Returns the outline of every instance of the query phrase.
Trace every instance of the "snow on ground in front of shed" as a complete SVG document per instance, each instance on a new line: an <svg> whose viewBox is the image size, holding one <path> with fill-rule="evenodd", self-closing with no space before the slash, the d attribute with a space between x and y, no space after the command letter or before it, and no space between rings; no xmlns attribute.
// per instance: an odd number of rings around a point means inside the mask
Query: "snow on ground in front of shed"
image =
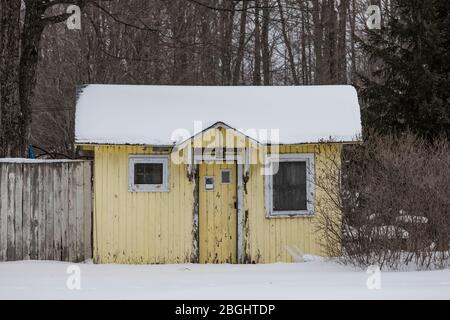
<svg viewBox="0 0 450 320"><path fill-rule="evenodd" d="M262 133L252 137L263 143L269 140L275 143L315 143L321 140L354 141L361 132L360 109L356 90L351 86L174 86L120 85L87 85L80 90L76 107L75 124L75 139L77 143L112 144L140 144L171 145L181 133L173 134L178 129L189 133L186 138L194 135L194 121L201 121L203 130L218 122L222 122L245 134L253 131L279 129L279 142L273 136L265 137Z"/></svg>
<svg viewBox="0 0 450 320"><path fill-rule="evenodd" d="M66 268L72 264L63 262L31 261L9 262L0 263L0 299L450 299L450 270L398 272L381 272L381 290L369 290L365 284L369 275L363 271L331 262L309 258L307 262L288 264L283 263L251 265L210 265L190 264L168 265L98 265L90 263L78 264L81 271L81 290L70 290L65 286L68 276Z"/></svg>

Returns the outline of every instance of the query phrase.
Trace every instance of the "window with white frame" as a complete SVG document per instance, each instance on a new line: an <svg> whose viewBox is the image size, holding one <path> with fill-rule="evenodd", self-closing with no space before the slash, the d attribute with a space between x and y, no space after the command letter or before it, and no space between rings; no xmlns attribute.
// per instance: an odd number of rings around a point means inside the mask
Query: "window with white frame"
<svg viewBox="0 0 450 320"><path fill-rule="evenodd" d="M145 155L133 155L129 157L129 191L134 192L165 192L169 191L169 156L151 155L153 156Z"/></svg>
<svg viewBox="0 0 450 320"><path fill-rule="evenodd" d="M268 216L299 215L310 215L314 213L314 154L279 154L267 156L267 164L271 173L265 177L266 185L266 208Z"/></svg>

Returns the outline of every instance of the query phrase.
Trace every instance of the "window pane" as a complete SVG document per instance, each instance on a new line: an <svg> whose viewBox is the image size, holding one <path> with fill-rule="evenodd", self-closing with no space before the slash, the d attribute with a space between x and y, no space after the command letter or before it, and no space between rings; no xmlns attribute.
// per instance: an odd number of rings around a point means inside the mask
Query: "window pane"
<svg viewBox="0 0 450 320"><path fill-rule="evenodd" d="M134 166L134 184L155 184L155 185L163 183L163 163L136 163Z"/></svg>
<svg viewBox="0 0 450 320"><path fill-rule="evenodd" d="M284 211L307 210L306 181L306 161L299 161L297 162L280 162L278 172L273 177L273 207L274 211Z"/></svg>
<svg viewBox="0 0 450 320"><path fill-rule="evenodd" d="M221 173L221 182L225 184L230 183L231 181L231 175L229 170L223 170Z"/></svg>

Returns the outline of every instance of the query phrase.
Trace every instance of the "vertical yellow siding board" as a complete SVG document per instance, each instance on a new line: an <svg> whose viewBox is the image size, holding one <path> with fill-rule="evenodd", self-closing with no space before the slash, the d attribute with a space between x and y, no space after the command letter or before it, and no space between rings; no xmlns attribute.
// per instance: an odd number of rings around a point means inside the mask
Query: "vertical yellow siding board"
<svg viewBox="0 0 450 320"><path fill-rule="evenodd" d="M213 256L215 243L215 226L216 218L214 214L212 215L208 215L208 238L213 240L208 242L208 255L210 259L209 261L214 261L215 257ZM213 197L208 197L208 212L214 212L215 198ZM212 165L208 165L207 168L207 175L214 175L214 168ZM212 192L215 193L215 191Z"/></svg>
<svg viewBox="0 0 450 320"><path fill-rule="evenodd" d="M109 218L109 214L110 200L108 191L109 181L105 179L103 182L103 198L109 200L104 203L105 208L102 215L102 220L105 227L105 231L104 236L105 234L104 253L105 259L108 263L111 261L110 257L110 253L111 245L110 247L111 239L111 222ZM105 147L105 153L103 171L103 176L108 176L109 174L108 165L109 167L108 147Z"/></svg>
<svg viewBox="0 0 450 320"><path fill-rule="evenodd" d="M114 190L113 192L114 183L109 182L111 183L107 183L107 196L109 200L108 203L108 212L107 219L109 223L109 228L108 226L109 234L109 246L108 251L109 257L109 261L114 261L114 246L115 240L114 236L115 236L114 232L115 228L114 209ZM115 177L114 166L114 158L113 160L114 154L114 147L108 147L108 159L107 174L112 174L113 172Z"/></svg>
<svg viewBox="0 0 450 320"><path fill-rule="evenodd" d="M266 236L265 235L264 221L265 217L264 206L264 192L263 177L257 169L253 185L256 203L255 201L254 205L254 210L258 218L257 222L258 226L257 227L259 231L257 234L258 241L260 244L260 246L264 246L261 254L260 260L265 261L267 256L268 248L265 241Z"/></svg>
<svg viewBox="0 0 450 320"><path fill-rule="evenodd" d="M109 222L107 218L108 212L108 206L109 200L102 202L102 215L101 219L104 229L102 233L103 250L102 254L105 262L109 262L108 258L108 254L109 248L108 249L109 241ZM107 152L106 147L102 147L102 150L104 153L103 157L102 174L103 177L108 177L108 172L107 168L108 164ZM101 184L102 182L102 199L108 199L107 189L108 179L102 179Z"/></svg>
<svg viewBox="0 0 450 320"><path fill-rule="evenodd" d="M133 255L133 236L135 231L133 230L134 226L133 223L132 200L132 193L128 191L128 187L127 185L127 190L125 198L126 199L125 203L127 211L126 214L126 236L125 234L127 241L126 246L127 250L126 255L126 261L131 264L131 258ZM124 147L124 151L125 149L127 153L126 159L127 175L127 179L129 178L128 165L129 165L128 161L128 152L132 153L132 150L130 150L126 147Z"/></svg>
<svg viewBox="0 0 450 320"><path fill-rule="evenodd" d="M125 223L122 219L123 203L123 194L122 186L123 188L122 175L123 160L122 158L121 147L117 145L116 149L117 155L116 166L116 173L117 177L115 177L117 186L116 187L117 216L117 224L118 222L117 231L117 259L118 263L123 261L124 244L125 242L123 236L123 230Z"/></svg>
<svg viewBox="0 0 450 320"><path fill-rule="evenodd" d="M216 214L217 220L215 224L215 236L218 255L219 262L224 258L227 253L229 249L226 242L221 242L222 232L228 233L228 225L226 221L225 206L224 198L227 196L226 192L226 188L222 188L220 180L220 172L223 167L224 169L224 164L218 164L213 166L215 171L215 177L217 177L216 186L217 188L215 193L216 197ZM220 199L218 196L220 190ZM224 228L226 230L220 230Z"/></svg>
<svg viewBox="0 0 450 320"><path fill-rule="evenodd" d="M249 179L247 183L247 191L248 193L245 201L248 206L248 218L251 222L250 229L250 234L249 234L251 241L252 245L251 259L256 261L257 257L257 251L260 247L257 240L258 240L257 233L259 232L258 215L259 214L254 207L255 199L253 199L257 196L256 191L254 188L253 181L256 177L256 170L258 169L253 170L254 164L250 170L250 175Z"/></svg>
<svg viewBox="0 0 450 320"><path fill-rule="evenodd" d="M155 227L154 222L154 214L152 214L151 206L153 202L153 194L149 194L147 198L145 203L147 210L148 221L148 225L146 226L147 234L146 232L146 237L147 253L148 259L147 263L153 263L155 262L154 255L154 231Z"/></svg>
<svg viewBox="0 0 450 320"><path fill-rule="evenodd" d="M162 208L161 211L163 215L163 233L162 231L163 239L163 252L164 254L163 263L167 263L165 262L170 260L168 258L169 256L169 238L173 235L169 234L170 227L169 224L169 219L167 197L167 193L160 193L161 195L161 204Z"/></svg>
<svg viewBox="0 0 450 320"><path fill-rule="evenodd" d="M143 202L145 214L144 234L144 238L143 242L144 246L145 258L144 263L149 263L151 260L151 254L150 250L151 246L151 238L152 230L154 226L151 225L151 211L149 206L148 205L151 200L151 193L147 193L144 201Z"/></svg>
<svg viewBox="0 0 450 320"><path fill-rule="evenodd" d="M199 260L202 264L206 259L207 248L206 247L205 236L207 233L207 216L205 212L207 206L206 202L206 198L202 195L204 183L202 177L207 174L205 173L206 167L203 165L199 165L199 177L200 175L199 184Z"/></svg>
<svg viewBox="0 0 450 320"><path fill-rule="evenodd" d="M186 223L186 218L190 215L187 209L189 206L186 197L185 198L186 190L185 186L182 181L187 181L187 177L183 170L185 166L179 165L176 169L177 173L178 171L176 185L178 189L179 196L177 200L174 204L175 205L174 212L174 222L176 223L174 231L175 235L174 244L174 253L176 260L175 262L179 263L182 262L185 256L183 247L185 243L189 239L184 238L185 233L183 229L183 225L185 229L189 229L189 227ZM185 202L187 204L185 209L181 204Z"/></svg>
<svg viewBox="0 0 450 320"><path fill-rule="evenodd" d="M138 234L137 225L137 208L136 210L137 198L136 200L138 193L136 192L132 192L131 194L130 192L131 200L131 206L130 210L131 218L131 226L132 226L129 232L131 232L131 259L129 259L135 263L136 263L138 258L137 245L137 238ZM133 149L132 154L136 154L138 150L134 146Z"/></svg>
<svg viewBox="0 0 450 320"><path fill-rule="evenodd" d="M115 183L113 184L114 188L114 193L113 197L114 205L114 220L115 224L114 233L114 250L115 260L117 260L120 254L120 250L119 246L120 242L119 238L120 234L120 228L119 205L120 183L120 177L119 173L120 167L120 155L117 145L114 149L114 166L111 171L114 172Z"/></svg>
<svg viewBox="0 0 450 320"><path fill-rule="evenodd" d="M169 215L170 223L169 223L171 231L169 235L170 243L170 251L171 249L170 259L175 262L178 262L178 252L176 243L180 241L180 231L178 227L180 223L179 214L179 209L178 205L183 195L183 190L179 184L181 171L180 170L180 166L173 165L172 176L171 183L173 183L175 193L169 194Z"/></svg>
<svg viewBox="0 0 450 320"><path fill-rule="evenodd" d="M151 208L153 216L154 214L155 220L155 224L154 228L155 232L155 238L156 240L154 244L155 245L155 249L156 257L155 256L156 263L162 263L162 258L161 260L162 255L161 240L161 214L160 210L161 206L161 202L160 193L155 193L153 196L155 201L153 206Z"/></svg>
<svg viewBox="0 0 450 320"><path fill-rule="evenodd" d="M206 222L206 233L204 238L205 240L205 246L206 258L209 262L211 260L210 251L208 240L207 236L210 234L211 228L213 224L213 217L205 213L210 211L212 207L211 202L209 198L205 196L205 209L204 214L203 212ZM208 171L209 166L205 165L205 175L210 175L209 169ZM204 181L202 178L202 183L201 188L205 189L204 188Z"/></svg>
<svg viewBox="0 0 450 320"><path fill-rule="evenodd" d="M94 261L101 263L101 259L102 257L101 253L102 241L102 235L101 231L102 225L101 217L102 209L100 206L103 200L101 187L102 183L101 183L105 178L102 174L101 168L103 161L101 153L100 148L96 146L94 150L95 161L94 162L94 206L95 204L93 225L94 227L93 231L94 241Z"/></svg>
<svg viewBox="0 0 450 320"><path fill-rule="evenodd" d="M178 178L179 173L178 167L175 167L170 161L169 166L171 167L170 174L171 172L170 183L172 185L171 189L176 192L170 194L166 193L164 195L165 198L167 198L167 208L168 228L167 232L168 236L168 261L172 260L176 256L174 253L174 238L177 237L177 229L174 224L176 223L174 217L175 212L175 208L174 204L179 202L180 194L181 189L175 188L175 183Z"/></svg>
<svg viewBox="0 0 450 320"><path fill-rule="evenodd" d="M256 220L256 225L257 231L255 235L256 237L255 242L257 243L257 247L261 249L256 252L256 258L263 263L266 259L269 247L265 247L265 240L264 242L265 235L264 224L265 214L260 208L259 204L264 204L263 191L264 193L264 186L260 184L262 180L262 176L260 172L260 167L256 170L255 170L252 182L252 193L253 191L252 201L253 213Z"/></svg>
<svg viewBox="0 0 450 320"><path fill-rule="evenodd" d="M180 227L180 232L183 234L181 244L183 245L179 248L180 252L180 258L190 262L192 251L192 245L193 241L192 237L193 231L193 223L194 215L193 217L194 207L194 197L193 195L195 183L195 177L191 183L190 181L185 179L180 180L180 185L183 185L184 192L184 196L182 200L180 200L179 207L182 215L182 219L179 219L184 222ZM187 167L183 165L182 170L182 176L185 177L187 176Z"/></svg>
<svg viewBox="0 0 450 320"><path fill-rule="evenodd" d="M95 152L95 176L96 174L95 183L95 199L96 201L95 206L96 206L94 222L95 226L94 230L95 240L94 245L96 246L95 251L97 255L97 262L102 263L104 258L103 253L104 240L103 227L102 215L104 210L103 205L103 182L106 178L103 174L103 159L102 150L100 147L96 147Z"/></svg>
<svg viewBox="0 0 450 320"><path fill-rule="evenodd" d="M213 261L216 259L212 255L214 251L214 247L215 243L214 239L215 217L214 215L208 215L208 238L214 240L207 243L208 261ZM214 197L207 197L207 212L214 212ZM213 167L212 165L207 165L207 169L206 173L208 176L214 174ZM211 191L214 192L215 194L215 191Z"/></svg>
<svg viewBox="0 0 450 320"><path fill-rule="evenodd" d="M109 262L108 259L108 243L109 239L108 238L108 232L109 226L107 217L108 209L108 201L102 201L101 206L102 206L101 217L101 224L103 229L102 232L102 256L105 263ZM103 158L102 163L102 177L108 177L107 172L107 155L106 151L104 147L102 147ZM108 180L103 178L101 182L102 186L102 199L108 199L107 190L106 191Z"/></svg>

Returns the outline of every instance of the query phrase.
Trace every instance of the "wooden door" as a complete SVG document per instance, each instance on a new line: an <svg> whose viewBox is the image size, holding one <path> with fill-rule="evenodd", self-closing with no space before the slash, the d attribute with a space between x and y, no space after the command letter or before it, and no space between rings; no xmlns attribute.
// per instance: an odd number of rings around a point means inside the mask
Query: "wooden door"
<svg viewBox="0 0 450 320"><path fill-rule="evenodd" d="M210 164L204 163L199 166L199 221L200 263L236 263L237 257L236 249L237 243L237 232L236 185L236 164Z"/></svg>

